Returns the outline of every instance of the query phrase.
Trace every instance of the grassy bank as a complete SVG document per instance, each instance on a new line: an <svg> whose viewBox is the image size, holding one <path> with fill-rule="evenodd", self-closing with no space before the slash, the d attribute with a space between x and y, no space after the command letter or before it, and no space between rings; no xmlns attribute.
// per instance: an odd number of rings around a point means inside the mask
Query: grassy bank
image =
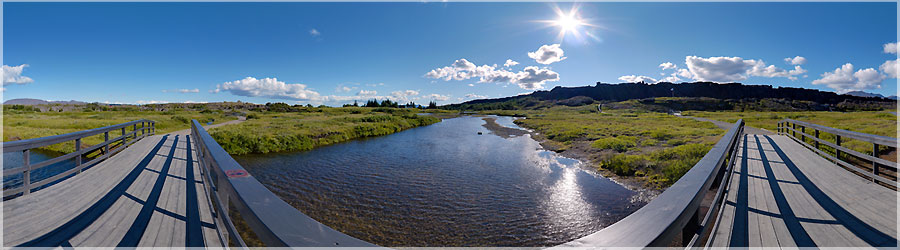
<svg viewBox="0 0 900 250"><path fill-rule="evenodd" d="M622 176L632 176L652 187L662 188L672 184L692 167L712 146L725 132L711 123L676 117L662 113L646 112L635 110L611 110L606 113L599 113L594 104L576 107L556 106L542 110L496 111L488 112L494 114L527 116L527 119L515 120L518 125L535 130L538 134L539 139L546 139L543 144L549 149L562 152L575 157L588 160L598 168Z"/></svg>
<svg viewBox="0 0 900 250"><path fill-rule="evenodd" d="M84 112L80 111L62 112L36 112L29 110L11 109L5 108L3 116L3 140L7 141L36 138L57 135L118 124L141 119L147 119L156 121L157 134L161 134L190 128L189 120L194 119L205 123L211 121L217 123L237 119L233 116L227 116L219 111L96 111ZM42 149L60 153L67 153L74 152L74 142L68 142L51 145ZM87 147L104 142L103 133L95 136L88 137L82 140L82 147ZM119 132L110 133L111 138L120 136Z"/></svg>
<svg viewBox="0 0 900 250"><path fill-rule="evenodd" d="M777 123L784 119L791 119L841 129L870 134L892 137L897 137L897 116L881 111L853 112L830 112L822 111L800 112L712 112L684 111L683 115L700 117L729 122L735 122L739 119L743 119L747 125L772 131L777 131ZM868 154L872 153L872 144L845 138L842 145L851 149ZM822 133L820 137L825 140L834 142L834 135ZM812 134L812 130L808 130L807 134Z"/></svg>
<svg viewBox="0 0 900 250"><path fill-rule="evenodd" d="M250 116L248 120L243 123L215 128L209 131L212 137L230 154L264 153L272 152L309 150L317 147L359 138L385 135L420 126L429 125L440 121L439 118L415 114L420 110L388 108L343 107L345 108L314 108L306 109L295 112L276 112L256 113Z"/></svg>

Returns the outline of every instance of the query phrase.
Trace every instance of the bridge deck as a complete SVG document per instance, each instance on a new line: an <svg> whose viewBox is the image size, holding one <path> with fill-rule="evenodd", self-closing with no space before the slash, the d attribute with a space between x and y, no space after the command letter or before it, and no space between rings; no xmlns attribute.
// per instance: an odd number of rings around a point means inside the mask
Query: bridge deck
<svg viewBox="0 0 900 250"><path fill-rule="evenodd" d="M720 218L720 224L713 236L713 246L754 247L847 247L896 246L897 224L897 195L895 191L872 183L830 162L786 136L749 134L741 138L735 168L728 191L725 208Z"/></svg>
<svg viewBox="0 0 900 250"><path fill-rule="evenodd" d="M57 184L31 194L4 202L3 212L3 246L71 246L80 247L149 246L163 247L176 246L221 246L207 202L196 153L186 135L158 135L142 139L124 151L75 176Z"/></svg>

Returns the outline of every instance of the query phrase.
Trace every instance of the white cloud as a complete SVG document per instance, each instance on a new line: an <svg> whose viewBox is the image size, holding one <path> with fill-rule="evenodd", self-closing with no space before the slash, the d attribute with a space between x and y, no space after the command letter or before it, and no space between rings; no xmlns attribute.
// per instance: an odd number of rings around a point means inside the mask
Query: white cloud
<svg viewBox="0 0 900 250"><path fill-rule="evenodd" d="M364 84L369 87L383 86L385 84L383 83L373 83L371 84Z"/></svg>
<svg viewBox="0 0 900 250"><path fill-rule="evenodd" d="M137 104L143 105L146 104L157 104L172 103L168 101L148 100L150 101L140 100L135 102Z"/></svg>
<svg viewBox="0 0 900 250"><path fill-rule="evenodd" d="M472 87L474 87L474 84L467 84L467 86Z"/></svg>
<svg viewBox="0 0 900 250"><path fill-rule="evenodd" d="M528 52L528 57L532 58L537 62L541 64L549 64L567 59L564 56L564 51L560 48L560 44L553 44L551 45L544 45L540 47L537 51L532 52Z"/></svg>
<svg viewBox="0 0 900 250"><path fill-rule="evenodd" d="M862 69L854 72L854 65L847 63L831 72L826 72L822 74L822 78L813 81L812 84L817 85L825 85L830 88L834 89L840 93L845 93L851 91L860 91L870 89L881 88L880 84L886 77L873 68Z"/></svg>
<svg viewBox="0 0 900 250"><path fill-rule="evenodd" d="M642 82L650 84L653 84L657 82L657 80L653 78L645 76L627 75L626 76L622 76L618 78L619 80L631 83L637 83Z"/></svg>
<svg viewBox="0 0 900 250"><path fill-rule="evenodd" d="M449 100L450 97L446 95L432 94L424 96L423 95L422 99L436 101L444 101Z"/></svg>
<svg viewBox="0 0 900 250"><path fill-rule="evenodd" d="M199 93L199 89L176 89L174 90L162 90L163 93Z"/></svg>
<svg viewBox="0 0 900 250"><path fill-rule="evenodd" d="M413 100L417 99L413 97L420 95L419 94L419 92L414 90L405 90L403 91L395 91L391 92L391 97L396 100L394 101L403 102L408 102L409 100Z"/></svg>
<svg viewBox="0 0 900 250"><path fill-rule="evenodd" d="M22 76L23 68L30 66L27 64L23 64L18 66L14 66L2 65L3 82L3 86L11 84L25 84L32 83L33 79L26 76Z"/></svg>
<svg viewBox="0 0 900 250"><path fill-rule="evenodd" d="M231 82L227 82L218 85L214 93L221 91L227 91L234 95L252 97L263 97L279 99L308 101L321 99L320 93L307 89L305 84L289 84L279 81L275 78L269 78L257 79L252 77L248 77L243 79Z"/></svg>
<svg viewBox="0 0 900 250"><path fill-rule="evenodd" d="M675 69L677 68L677 65L673 63L670 62L667 62L660 64L658 67L662 69L662 70Z"/></svg>
<svg viewBox="0 0 900 250"><path fill-rule="evenodd" d="M673 74L669 76L659 80L657 83L660 82L665 82L676 83L681 81L682 79L676 76L676 73L673 73Z"/></svg>
<svg viewBox="0 0 900 250"><path fill-rule="evenodd" d="M521 88L529 90L542 89L546 81L559 81L559 74L551 70L545 68L541 69L535 66L529 66L524 69L524 71L517 73L517 77L513 83L517 84Z"/></svg>
<svg viewBox="0 0 900 250"><path fill-rule="evenodd" d="M377 91L373 90L369 91L370 90L360 90L357 94L357 96L373 96L377 95Z"/></svg>
<svg viewBox="0 0 900 250"><path fill-rule="evenodd" d="M900 71L900 64L897 63L900 59L896 59L894 60L889 60L882 64L879 68L879 69L889 77L892 78L898 78L898 71Z"/></svg>
<svg viewBox="0 0 900 250"><path fill-rule="evenodd" d="M893 54L897 54L898 52L898 43L894 42L896 43L888 43L883 45L883 52L886 53Z"/></svg>
<svg viewBox="0 0 900 250"><path fill-rule="evenodd" d="M796 56L792 58L789 57L784 59L785 62L792 65L800 65L805 64L807 60L804 57L800 56Z"/></svg>
<svg viewBox="0 0 900 250"><path fill-rule="evenodd" d="M541 88L546 81L559 81L559 74L546 68L539 68L535 66L526 67L523 71L515 72L497 68L497 65L487 65L477 66L465 59L458 59L450 66L435 69L425 74L425 77L447 80L465 80L473 78L479 78L479 83L505 83L516 84L522 88L531 90Z"/></svg>
<svg viewBox="0 0 900 250"><path fill-rule="evenodd" d="M509 67L514 66L519 64L519 62L514 61L510 59L507 59L505 63L503 65L508 68Z"/></svg>
<svg viewBox="0 0 900 250"><path fill-rule="evenodd" d="M335 92L350 92L358 88L356 87L351 87L340 85L335 88Z"/></svg>
<svg viewBox="0 0 900 250"><path fill-rule="evenodd" d="M483 99L489 97L484 95L479 95L472 93L470 93L465 95L465 98L470 99Z"/></svg>
<svg viewBox="0 0 900 250"><path fill-rule="evenodd" d="M315 37L321 35L321 33L316 29L311 29L309 32L311 36Z"/></svg>
<svg viewBox="0 0 900 250"><path fill-rule="evenodd" d="M705 58L694 56L687 56L685 62L692 78L696 80L716 82L733 82L746 80L749 76L774 77L784 77L792 80L796 80L795 75L803 74L807 71L798 65L792 70L788 71L771 65L767 66L762 60L755 60L745 59L738 57L713 57ZM682 75L688 75L684 72L678 72L680 77Z"/></svg>

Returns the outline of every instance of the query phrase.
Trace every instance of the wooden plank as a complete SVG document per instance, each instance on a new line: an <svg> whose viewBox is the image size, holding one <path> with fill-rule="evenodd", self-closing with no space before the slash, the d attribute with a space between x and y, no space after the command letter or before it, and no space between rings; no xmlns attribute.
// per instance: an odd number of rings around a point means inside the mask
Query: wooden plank
<svg viewBox="0 0 900 250"><path fill-rule="evenodd" d="M33 194L4 202L4 229L10 229L14 228L17 230L4 230L4 245L17 245L41 235L45 234L66 222L71 218L83 212L107 192L111 187L116 185L131 169L122 166L134 166L146 152L150 151L161 136L140 141L136 146L109 160L100 163L89 171L71 178Z"/></svg>

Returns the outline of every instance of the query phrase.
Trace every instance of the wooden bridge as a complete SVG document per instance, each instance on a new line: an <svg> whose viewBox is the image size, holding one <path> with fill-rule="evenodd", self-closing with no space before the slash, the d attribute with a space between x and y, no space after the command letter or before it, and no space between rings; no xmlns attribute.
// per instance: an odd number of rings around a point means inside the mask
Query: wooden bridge
<svg viewBox="0 0 900 250"><path fill-rule="evenodd" d="M281 200L250 175L221 148L197 121L193 121L190 135L155 135L154 121L140 120L127 123L62 135L3 143L4 152L21 152L25 165L13 168L4 167L3 245L30 247L111 247L164 246L189 247L303 246L372 247L376 245L346 235L317 222ZM897 247L897 221L896 162L880 158L878 153L896 149L896 138L868 135L791 120L779 122L778 135L745 134L743 121L736 122L706 156L673 185L651 202L622 220L597 232L557 247L784 247ZM30 162L30 150L67 141L75 141L75 152L37 163ZM33 171L70 160L74 167L56 175L37 180L30 175ZM871 155L846 148L848 140L874 145ZM81 139L103 134L104 143L82 148ZM122 133L110 140L110 133Z"/></svg>

